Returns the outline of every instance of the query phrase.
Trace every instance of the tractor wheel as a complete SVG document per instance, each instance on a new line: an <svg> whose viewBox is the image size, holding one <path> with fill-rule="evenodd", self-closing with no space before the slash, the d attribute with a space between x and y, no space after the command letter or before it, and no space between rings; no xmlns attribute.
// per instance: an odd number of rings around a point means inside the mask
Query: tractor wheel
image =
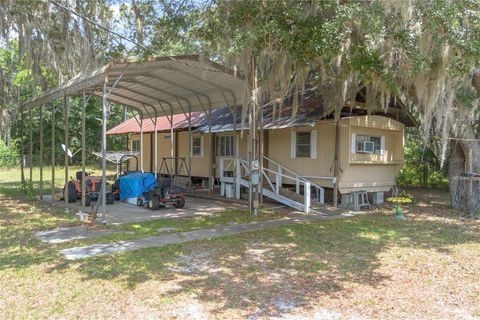
<svg viewBox="0 0 480 320"><path fill-rule="evenodd" d="M68 184L64 187L63 196L65 200L66 198L66 188L68 188L68 203L75 203L78 198L78 194L74 183L70 182L68 182Z"/></svg>
<svg viewBox="0 0 480 320"><path fill-rule="evenodd" d="M183 208L185 204L185 198L183 197L179 200L178 201L176 207L179 208Z"/></svg>
<svg viewBox="0 0 480 320"><path fill-rule="evenodd" d="M85 207L90 207L91 203L91 198L89 194L86 194L85 197Z"/></svg>
<svg viewBox="0 0 480 320"><path fill-rule="evenodd" d="M148 202L148 208L152 210L156 210L160 208L160 202L158 198L159 197L152 197Z"/></svg>
<svg viewBox="0 0 480 320"><path fill-rule="evenodd" d="M106 193L106 204L109 205L113 204L115 199L115 197L111 192L107 192L109 193Z"/></svg>

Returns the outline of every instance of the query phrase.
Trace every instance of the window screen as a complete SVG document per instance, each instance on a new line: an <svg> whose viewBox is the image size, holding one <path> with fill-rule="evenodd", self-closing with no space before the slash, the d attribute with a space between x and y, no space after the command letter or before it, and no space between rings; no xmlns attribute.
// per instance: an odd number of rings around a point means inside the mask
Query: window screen
<svg viewBox="0 0 480 320"><path fill-rule="evenodd" d="M310 137L311 133L309 132L297 132L296 151L296 156L299 157L310 157L311 147L310 140L311 142Z"/></svg>
<svg viewBox="0 0 480 320"><path fill-rule="evenodd" d="M192 150L192 156L200 156L202 155L201 144L201 137L199 136L197 137L192 137L192 147L191 152Z"/></svg>
<svg viewBox="0 0 480 320"><path fill-rule="evenodd" d="M218 136L217 139L216 152L217 156L233 156L234 154L234 150L233 135L228 135L226 136Z"/></svg>
<svg viewBox="0 0 480 320"><path fill-rule="evenodd" d="M133 140L132 143L132 151L135 151L140 152L141 147L140 146L140 140Z"/></svg>
<svg viewBox="0 0 480 320"><path fill-rule="evenodd" d="M366 151L364 143L367 142L372 142L374 147L373 148L373 152L370 151L369 153L373 153L380 154L381 152L381 137L377 136L357 135L356 138L356 152L357 152L361 153Z"/></svg>

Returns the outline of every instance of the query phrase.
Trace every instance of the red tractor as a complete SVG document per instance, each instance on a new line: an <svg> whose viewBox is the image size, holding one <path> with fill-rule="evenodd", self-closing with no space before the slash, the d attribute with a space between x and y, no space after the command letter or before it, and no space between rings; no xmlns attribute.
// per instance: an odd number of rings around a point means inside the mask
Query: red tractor
<svg viewBox="0 0 480 320"><path fill-rule="evenodd" d="M97 201L99 197L101 188L102 177L95 176L91 176L85 171L85 181L86 189L85 205L90 206L91 201ZM76 202L76 200L82 198L82 171L78 171L76 174L76 180L69 181L63 192L63 199L65 199L65 191L68 187L68 203ZM115 199L114 193L110 192L106 192L106 204L113 204Z"/></svg>

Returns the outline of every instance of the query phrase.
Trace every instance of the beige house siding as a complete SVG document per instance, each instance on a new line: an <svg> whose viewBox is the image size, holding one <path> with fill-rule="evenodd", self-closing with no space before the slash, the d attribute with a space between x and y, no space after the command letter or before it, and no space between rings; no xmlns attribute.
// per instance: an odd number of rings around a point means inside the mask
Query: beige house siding
<svg viewBox="0 0 480 320"><path fill-rule="evenodd" d="M211 150L209 142L209 134L192 133L192 137L202 137L203 141L203 151L201 156L191 156L191 175L193 176L204 177L208 176L208 171L209 157ZM189 132L179 132L178 137L178 157L184 157L188 166L188 157L190 141L189 140Z"/></svg>
<svg viewBox="0 0 480 320"><path fill-rule="evenodd" d="M335 151L335 121L324 121L314 126L269 130L269 144L268 157L302 176L308 177L313 181L323 186L330 187L332 186L330 179L319 179L314 177L333 177L333 163ZM296 157L292 160L290 151L292 138L291 131L302 132L316 130L317 135L316 144L316 159ZM344 168L348 165L348 157L349 143L348 134L349 130L347 121L342 119L341 124L341 167Z"/></svg>
<svg viewBox="0 0 480 320"><path fill-rule="evenodd" d="M161 160L162 157L170 157L170 133L158 133L157 143L158 143L157 149L158 159L158 164L157 166L160 170ZM152 171L155 169L151 167L152 145L151 138L155 138L149 133L143 135L143 170L147 172ZM140 134L132 134L131 133L129 143L132 151L132 145L134 140L140 140ZM134 160L129 160L129 170L135 170L135 164ZM139 171L141 167L139 163ZM139 162L141 157L139 155Z"/></svg>
<svg viewBox="0 0 480 320"><path fill-rule="evenodd" d="M212 151L210 144L209 133L192 133L192 136L203 136L203 156L193 156L191 162L191 175L199 177L208 177L208 171L209 157ZM160 169L163 157L170 157L170 144L169 133L158 133L158 169ZM189 138L189 131L177 132L178 146L176 157L184 157L188 166ZM150 167L151 159L151 150L150 133L144 135L144 155L143 159L144 167L143 166L144 171L151 171L154 169ZM247 154L247 133L245 132L242 139L240 133L237 133L237 149L241 158L246 160ZM219 177L220 156L215 156L215 177ZM130 137L130 148L132 150L133 140L140 140L140 134L132 134ZM220 133L212 134L212 144L214 144L216 136L232 135L232 132ZM134 160L130 160L129 165L129 170L135 170L135 164ZM162 168L162 173L167 173ZM141 169L140 164L138 169Z"/></svg>
<svg viewBox="0 0 480 320"><path fill-rule="evenodd" d="M339 180L340 193L350 192L352 188L376 188L382 186L383 189L390 189L393 185L403 163L404 125L392 119L380 116L363 116L344 119L340 121L341 148L340 155L340 162L342 174ZM333 177L333 165L335 150L335 122L331 120L326 120L313 127L303 127L273 130L269 131L269 147L268 154L271 159L281 164L287 168L301 175L309 178L314 182L325 187L334 187L330 179L322 179L317 177ZM306 158L298 158L292 159L290 153L291 131L308 131L317 130L317 146L316 159ZM356 134L385 137L385 154L370 154L352 153L352 136Z"/></svg>
<svg viewBox="0 0 480 320"><path fill-rule="evenodd" d="M404 131L404 125L390 118L379 116L364 116L341 119L340 124L341 146L340 161L342 174L339 180L339 191L346 194L355 188L370 190L389 190L393 185L403 163ZM268 157L300 175L304 176L323 187L333 187L331 180L333 176L333 165L335 149L335 122L331 120L325 120L313 126L268 130L265 153ZM300 132L316 130L316 158L291 158L291 149L292 131ZM352 134L384 137L384 154L367 154L357 153L352 150ZM210 155L212 151L208 133L193 133L192 136L203 136L203 156L192 157L191 176L208 177L208 172ZM163 157L170 157L170 133L158 133L158 165L159 169ZM189 139L189 133L186 131L176 133L177 140L177 157L185 157L188 165ZM150 134L144 134L144 151L143 162L145 171L151 171L151 147ZM247 159L248 151L248 132L244 132L243 138L237 131L237 148L240 158ZM219 177L220 157L215 155L214 166L214 177ZM212 144L215 144L216 136L233 135L230 132L212 134ZM130 148L133 140L140 140L140 134L131 134L130 139ZM131 160L129 168L134 170L134 162Z"/></svg>
<svg viewBox="0 0 480 320"><path fill-rule="evenodd" d="M376 165L366 164L353 164L348 166L346 170L344 171L339 183L339 191L342 193L349 193L355 189L360 190L358 189L369 191L389 191L395 183L395 179L399 172L402 165L380 164Z"/></svg>

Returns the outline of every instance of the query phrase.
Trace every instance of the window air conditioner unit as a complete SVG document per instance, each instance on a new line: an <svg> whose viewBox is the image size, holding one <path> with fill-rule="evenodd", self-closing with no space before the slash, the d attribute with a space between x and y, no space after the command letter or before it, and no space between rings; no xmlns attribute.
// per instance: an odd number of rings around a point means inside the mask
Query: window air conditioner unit
<svg viewBox="0 0 480 320"><path fill-rule="evenodd" d="M358 144L358 148L357 152L364 153L373 153L374 151L374 142L368 141L364 141L359 143Z"/></svg>

